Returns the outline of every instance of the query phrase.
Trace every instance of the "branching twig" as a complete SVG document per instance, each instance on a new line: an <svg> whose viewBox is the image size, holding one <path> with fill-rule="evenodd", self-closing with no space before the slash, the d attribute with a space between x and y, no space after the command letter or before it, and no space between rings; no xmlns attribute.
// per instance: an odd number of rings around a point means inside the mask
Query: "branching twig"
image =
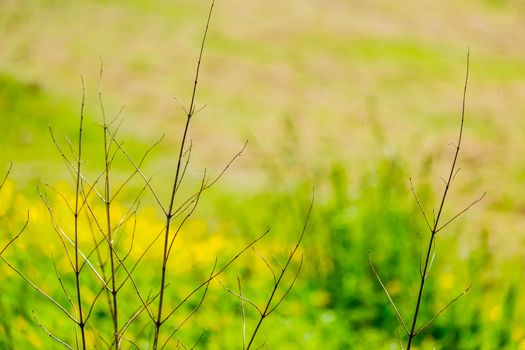
<svg viewBox="0 0 525 350"><path fill-rule="evenodd" d="M28 226L30 217L28 211L26 220L23 226L14 237L11 238L8 242L2 249L0 252L0 256L8 249L10 245L14 243L14 241L18 239L23 232L24 232L27 227Z"/></svg>
<svg viewBox="0 0 525 350"><path fill-rule="evenodd" d="M314 195L312 192L312 198L304 223L301 233L288 257L288 258L276 280L264 308L259 308L254 302L250 301L240 294L238 295L230 291L231 294L235 295L242 301L246 301L256 309L259 313L259 319L253 331L245 349L248 350L252 347L254 341L263 322L269 315L273 313L276 309L283 301L290 292L297 279L303 263L303 255L292 281L277 302L273 302L284 276L287 272L290 264L294 257L304 237L311 213L314 201Z"/></svg>
<svg viewBox="0 0 525 350"><path fill-rule="evenodd" d="M49 331L46 327L41 324L37 318L34 312L33 311L33 316L38 326L50 337L64 347L68 349L73 350L73 348L67 344L67 343L60 339Z"/></svg>
<svg viewBox="0 0 525 350"><path fill-rule="evenodd" d="M437 229L436 233L440 231L455 220L460 216L466 212L473 206L479 202L485 197L486 193L485 192L482 196L472 202L465 208L461 211L455 215L444 224L440 227Z"/></svg>
<svg viewBox="0 0 525 350"><path fill-rule="evenodd" d="M160 275L159 298L154 326L154 332L152 350L158 350L160 330L163 323L164 295L164 287L166 283L166 278L167 266L171 244L170 241L170 231L172 219L175 213L174 210L175 197L178 191L178 187L182 179L181 177L186 171L181 167L184 154L190 125L195 109L195 104L201 64L204 49L215 1L213 0L210 7L202 40L197 63L191 99L187 112L185 125L181 140L174 179L171 193L169 203L165 211L166 217L166 226L164 234L163 247L163 258L161 271ZM202 188L200 189L198 197L202 192Z"/></svg>
<svg viewBox="0 0 525 350"><path fill-rule="evenodd" d="M460 150L463 133L465 114L466 95L469 75L469 64L470 50L467 55L466 71L462 102L460 129L449 174L447 180L443 179L445 185L439 206L431 227L429 227L430 231L430 238L426 255L425 261L421 275L420 282L416 304L410 330L408 334L408 341L406 349L410 350L412 344L415 337L454 302L462 295L466 293L466 291L456 298L440 311L426 324L418 330L416 330L425 283L430 269L436 254L436 234L454 220L469 209L473 205L480 201L484 195L480 198L472 203L466 208L444 224L440 226L440 219L441 219L447 196L449 190L458 170L456 166ZM418 200L418 204L424 214L424 212ZM425 215L425 220L428 222Z"/></svg>
<svg viewBox="0 0 525 350"><path fill-rule="evenodd" d="M63 312L70 320L78 324L78 321L61 305L54 299L46 293L40 288L30 279L19 270L16 268L4 258L0 256L0 258L8 267L22 278L25 282L46 299L56 306L59 310Z"/></svg>
<svg viewBox="0 0 525 350"><path fill-rule="evenodd" d="M83 311L80 274L79 247L79 241L78 237L79 233L80 198L81 192L81 176L82 154L82 143L84 119L85 89L84 80L81 75L82 85L82 99L80 113L78 148L76 170L75 198L74 221L74 245L75 263L74 267L77 304L78 316L78 326L80 327L81 337L81 345L83 350L86 350L87 344L86 345L85 323Z"/></svg>
<svg viewBox="0 0 525 350"><path fill-rule="evenodd" d="M211 278L214 274L214 272L217 266L217 259L216 259L209 278L202 296L196 306L184 319L170 334L164 342L160 350L164 349L171 339L184 324L199 310L203 303L208 291L209 287L210 284L212 280Z"/></svg>
<svg viewBox="0 0 525 350"><path fill-rule="evenodd" d="M448 303L438 312L424 325L418 330L416 331L416 335L420 333L425 329L434 321L447 309L454 303L458 300L470 290L471 286L469 286L469 287L462 291L458 296L453 299Z"/></svg>
<svg viewBox="0 0 525 350"><path fill-rule="evenodd" d="M99 105L102 113L103 123L103 135L104 157L104 195L105 217L105 232L102 234L107 237L106 241L108 245L109 254L110 272L109 280L111 297L111 303L110 308L113 325L113 332L115 349L118 350L120 347L119 332L118 294L116 276L115 247L112 226L111 206L112 200L110 180L110 163L111 165L110 148L112 139L109 135L110 122L108 123L102 98L102 87L103 63L101 59L100 67L99 84L99 89L98 93L99 99Z"/></svg>
<svg viewBox="0 0 525 350"><path fill-rule="evenodd" d="M421 254L419 258L419 270L420 280L414 312L409 329L406 325L398 309L392 299L387 289L375 269L369 256L370 268L380 284L393 308L400 323L408 336L408 340L406 350L410 350L414 339L419 334L424 330L451 305L467 292L470 287L465 290L438 312L424 325L418 329L417 324L418 318L420 311L425 284L436 255L437 247L437 233L439 232L484 198L485 194L471 203L464 209L443 224L441 224L442 215L449 190L459 171L457 165L463 134L465 115L466 96L469 76L469 67L470 49L467 53L466 64L466 71L464 84L459 132L449 173L447 178L442 178L444 187L437 212L432 209L432 224L428 219L427 215L410 179L410 187L430 234L428 245L423 264Z"/></svg>

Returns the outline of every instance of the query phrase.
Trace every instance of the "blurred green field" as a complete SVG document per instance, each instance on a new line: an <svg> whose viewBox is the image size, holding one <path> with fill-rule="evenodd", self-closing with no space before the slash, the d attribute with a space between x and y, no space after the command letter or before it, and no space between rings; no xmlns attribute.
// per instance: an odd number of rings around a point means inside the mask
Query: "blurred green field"
<svg viewBox="0 0 525 350"><path fill-rule="evenodd" d="M473 288L416 339L416 349L525 349L524 285L525 197L521 195L525 166L522 157L525 147L525 4L517 0L436 1L367 1L319 0L263 1L218 0L212 20L197 93L197 107L206 107L196 115L191 131L193 150L187 192L197 187L204 171L216 175L248 139L248 147L217 185L204 195L195 214L184 230L170 276L170 302L175 302L208 275L217 256L222 264L269 226L271 232L256 247L278 269L301 231L313 186L316 193L314 210L301 251L305 258L302 272L287 299L265 322L256 342L270 349L399 349L398 337L405 343L402 328L367 263L370 255L406 321L412 316L419 279L420 249L427 239L424 221L410 190L411 177L428 212L435 208L448 170L458 130L467 50L471 53L465 129L459 172L443 215L450 217L487 191L486 198L439 235L435 261L428 282L420 323L426 321L466 287ZM51 183L69 198L75 185L49 134L50 125L64 147L77 138L83 75L86 88L85 170L88 177L95 178L103 165L101 114L98 99L100 60L104 63L102 88L105 110L112 117L124 106L120 134L130 154L138 158L165 133L164 140L151 154L142 168L157 189L171 183L185 115L176 100L187 106L209 1L30 1L2 0L0 4L0 169L14 168L0 195L0 248L20 229L29 210L30 226L3 256L36 281L44 290L67 304L54 275L52 257L69 284L74 278L37 189ZM74 326L55 308L36 293L3 263L0 267L0 349L55 349L60 347L39 327L32 313L47 328L74 346ZM242 317L240 303L215 280L200 311L176 335L188 348L200 338L197 349L242 349ZM254 251L247 252L219 279L232 290L241 276L246 294L261 304L272 287L272 276ZM151 196L145 195L137 217L137 244L130 259L135 260L152 235L162 228L162 217ZM156 287L158 252L152 250L135 274L145 294ZM129 334L142 349L149 349L147 319L139 319ZM120 216L143 185L137 179L113 209ZM115 182L122 181L133 169L123 156L114 163ZM66 226L71 224L55 192L46 190ZM123 309L132 310L139 304L130 285ZM109 328L109 316L101 307L93 323ZM256 314L247 307L248 331L256 323ZM180 323L196 304L195 299L176 318ZM92 349L105 348L93 332Z"/></svg>

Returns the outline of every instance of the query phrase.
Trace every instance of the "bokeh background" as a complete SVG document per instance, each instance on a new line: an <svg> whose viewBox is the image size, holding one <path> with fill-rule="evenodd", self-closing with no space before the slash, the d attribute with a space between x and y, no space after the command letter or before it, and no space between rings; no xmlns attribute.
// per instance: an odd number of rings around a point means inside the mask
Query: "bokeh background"
<svg viewBox="0 0 525 350"><path fill-rule="evenodd" d="M525 200L522 191L525 174L525 2L514 0L437 1L268 0L264 1L219 0L216 4L207 41L197 95L197 107L206 107L196 115L191 131L193 147L188 186L196 185L205 170L216 175L248 139L248 147L217 185L205 195L185 231L171 279L179 286L174 295L190 288L210 269L216 256L228 258L269 226L271 234L256 247L277 268L300 232L313 188L316 193L313 215L301 248L305 262L297 283L277 312L267 319L257 341L271 349L394 349L406 341L395 315L368 265L369 253L407 323L413 312L418 279L420 250L429 237L410 188L411 177L428 214L436 207L453 153L459 126L467 52L470 46L470 77L467 94L465 130L459 171L444 214L450 217L487 191L486 198L440 234L422 313L422 323L468 286L473 288L415 340L418 349L525 349L525 298L524 294ZM50 258L65 258L37 189L50 182L68 197L72 192L71 176L50 137L49 126L61 137L77 138L83 75L86 89L86 173L95 177L103 163L101 117L98 99L100 62L104 64L101 88L106 111L113 116L124 106L120 136L133 156L139 156L163 134L167 135L143 166L156 188L163 189L171 181L184 119L179 103L188 106L198 52L210 1L166 1L20 1L0 0L0 166L7 170L11 160L14 167L0 195L0 242L7 242L23 223L29 209L31 220L25 233L4 255L51 294L61 295ZM71 341L72 325L3 264L0 288L0 349L54 349L58 347L33 319ZM178 334L182 342L204 349L242 348L242 319L239 301L214 282L203 308ZM237 274L254 300L262 303L272 286L272 276L255 252L248 252L220 281L235 289ZM153 199L144 196L136 241L163 225ZM134 170L123 158L114 167L116 178ZM146 291L156 272L143 269L141 280ZM248 312L247 330L253 329L255 315Z"/></svg>

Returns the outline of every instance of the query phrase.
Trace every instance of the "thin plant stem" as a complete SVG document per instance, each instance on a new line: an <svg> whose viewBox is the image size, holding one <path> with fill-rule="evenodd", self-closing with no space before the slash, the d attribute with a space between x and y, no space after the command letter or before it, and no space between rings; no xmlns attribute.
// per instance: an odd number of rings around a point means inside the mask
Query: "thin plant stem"
<svg viewBox="0 0 525 350"><path fill-rule="evenodd" d="M461 118L459 134L453 159L448 178L445 182L445 186L435 219L431 227L430 238L424 263L420 279L418 294L410 329L408 336L408 340L406 350L410 350L414 339L418 333L417 328L417 322L420 311L425 284L431 263L432 252L435 247L436 234L440 228L439 224L447 196L449 190L456 170L456 166L462 141L465 113L465 106L469 72L469 66L470 50L467 53L465 81L464 85L462 103Z"/></svg>
<svg viewBox="0 0 525 350"><path fill-rule="evenodd" d="M3 188L12 170L13 165L13 161L12 163L11 161L8 169L4 177L0 183L0 191Z"/></svg>
<svg viewBox="0 0 525 350"><path fill-rule="evenodd" d="M76 294L78 313L78 326L80 327L81 339L81 346L83 350L86 350L86 339L85 324L82 303L80 271L79 252L79 242L78 238L79 228L80 201L81 187L81 178L82 152L82 143L83 129L84 115L85 93L85 87L83 78L81 76L82 82L82 89L83 89L81 106L79 131L78 148L76 171L75 198L74 221L74 242L75 276Z"/></svg>
<svg viewBox="0 0 525 350"><path fill-rule="evenodd" d="M274 286L267 301L265 306L262 310L255 306L259 313L259 319L254 329L245 349L249 350L252 346L260 328L264 320L272 313L276 310L290 292L297 279L302 267L304 257L301 255L301 261L293 280L277 302L274 303L274 299L282 281L302 241L306 231L314 203L314 193L312 193L312 197L301 233L295 245L290 253L286 262L282 268L280 273L275 281ZM240 293L238 296L241 301L247 301ZM273 275L273 270L271 269Z"/></svg>
<svg viewBox="0 0 525 350"><path fill-rule="evenodd" d="M209 11L199 53L192 93L189 108L186 115L186 120L180 146L176 169L169 204L166 215L166 226L164 234L163 251L163 258L161 270L158 305L156 315L152 349L157 350L159 342L160 329L163 323L163 312L165 293L166 273L169 254L170 238L170 231L174 210L175 197L182 179L180 178L182 166L182 161L187 141L190 124L195 110L195 102L198 82L202 58L207 35L215 2L216 1L212 1Z"/></svg>
<svg viewBox="0 0 525 350"><path fill-rule="evenodd" d="M99 80L99 102L102 114L103 122L104 163L104 199L106 226L106 234L109 253L110 272L109 281L110 286L111 300L110 309L113 325L113 333L115 349L119 350L120 346L118 317L118 290L116 287L116 269L115 264L113 231L111 225L112 221L111 214L111 205L112 201L110 179L110 167L111 161L110 152L111 138L108 137L109 131L109 127L102 99L102 94L101 87L103 71L103 63L101 60L101 64Z"/></svg>

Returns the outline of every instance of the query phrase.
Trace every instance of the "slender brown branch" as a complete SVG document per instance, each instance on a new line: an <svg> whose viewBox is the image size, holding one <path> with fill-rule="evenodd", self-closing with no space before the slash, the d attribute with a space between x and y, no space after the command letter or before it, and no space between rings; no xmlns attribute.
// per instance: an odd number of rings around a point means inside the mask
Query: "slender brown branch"
<svg viewBox="0 0 525 350"><path fill-rule="evenodd" d="M200 188L201 189L200 193L196 198L190 210L189 211L181 221L178 226L170 241L166 256L166 259L169 259L170 254L172 250L174 243L180 232L182 228L190 217L192 216L196 209L198 205L202 192L203 187L204 188L206 173L205 173L202 180Z"/></svg>
<svg viewBox="0 0 525 350"><path fill-rule="evenodd" d="M276 275L273 269L270 264L265 257L256 250L254 246L252 249L254 252L263 262L268 268L270 271L272 275L274 283L274 285L277 281Z"/></svg>
<svg viewBox="0 0 525 350"><path fill-rule="evenodd" d="M129 339L121 335L120 334L120 338L125 341L131 344L135 349L140 350L140 348L136 343Z"/></svg>
<svg viewBox="0 0 525 350"><path fill-rule="evenodd" d="M190 349L191 350L195 349L202 340L204 337L204 336L207 332L207 330L204 330L199 337L195 343Z"/></svg>
<svg viewBox="0 0 525 350"><path fill-rule="evenodd" d="M291 290L297 279L303 263L303 257L301 257L301 261L298 269L292 281L287 289L277 303L273 303L274 299L285 274L288 270L289 266L299 247L304 237L308 225L314 202L315 193L312 190L312 197L303 226L301 233L285 264L282 268L280 273L269 296L265 306L253 331L247 346L246 350L250 349L263 322L282 302Z"/></svg>
<svg viewBox="0 0 525 350"><path fill-rule="evenodd" d="M104 197L106 230L103 234L107 239L109 254L110 271L109 282L111 286L111 299L112 303L111 308L111 316L113 324L113 330L115 349L118 350L120 347L119 332L119 327L118 322L119 318L118 307L118 295L116 276L115 250L112 223L111 207L112 201L110 175L110 164L111 160L110 155L110 147L112 138L110 138L109 133L110 124L108 123L102 97L102 87L103 63L101 59L100 67L99 84L99 89L98 93L99 99L99 105L102 113L103 125L104 166Z"/></svg>
<svg viewBox="0 0 525 350"><path fill-rule="evenodd" d="M424 325L418 330L416 331L416 335L420 333L425 329L433 322L447 309L454 303L458 300L470 290L471 286L469 286L464 290L457 296L448 303L438 312Z"/></svg>
<svg viewBox="0 0 525 350"><path fill-rule="evenodd" d="M408 340L406 350L410 350L414 339L418 333L416 332L417 322L420 310L423 293L428 272L435 256L435 242L436 235L440 226L440 220L450 186L456 172L456 166L460 151L463 134L465 114L466 96L468 83L470 50L467 51L466 70L462 101L461 118L459 133L451 166L448 178L445 182L445 185L438 210L433 223L430 234L430 238L422 274L420 281L417 299L415 307L410 330L408 336Z"/></svg>
<svg viewBox="0 0 525 350"><path fill-rule="evenodd" d="M418 197L413 185L412 179L410 177L410 182L411 190L416 201L424 218L426 224L429 230L432 230L432 228L428 220L424 209Z"/></svg>
<svg viewBox="0 0 525 350"><path fill-rule="evenodd" d="M175 197L178 189L181 173L181 166L184 152L186 145L189 129L195 107L195 102L202 58L207 35L214 7L215 1L213 0L210 7L203 36L199 53L191 99L181 140L173 184L168 207L166 214L166 228L164 236L163 249L163 257L160 280L160 284L159 288L160 292L156 320L154 323L155 328L154 333L152 349L157 350L159 341L160 329L163 323L164 291L164 286L166 283L166 276L167 264L169 255L168 251L170 243L170 228L172 218L174 214L173 210L174 208Z"/></svg>
<svg viewBox="0 0 525 350"><path fill-rule="evenodd" d="M13 162L10 162L8 169L2 180L0 184L0 191L3 188L12 170L13 164Z"/></svg>
<svg viewBox="0 0 525 350"><path fill-rule="evenodd" d="M44 186L45 186L51 190L62 199L64 203L67 207L71 215L75 215L75 211L63 193L61 192L53 186L44 182L43 181Z"/></svg>
<svg viewBox="0 0 525 350"><path fill-rule="evenodd" d="M485 196L486 194L485 192L482 196L472 202L465 208L450 219L444 224L439 228L438 228L436 232L438 232L445 228L448 225L454 221L459 217L466 212L472 207L482 200Z"/></svg>
<svg viewBox="0 0 525 350"><path fill-rule="evenodd" d="M106 291L108 290L104 287L100 288L98 293L96 294L94 299L91 304L89 309L86 315L85 319L86 323L89 319L95 306L98 299L102 294L105 290Z"/></svg>
<svg viewBox="0 0 525 350"><path fill-rule="evenodd" d="M263 311L259 308L257 304L251 300L247 298L242 295L242 290L239 294L226 287L219 279L218 281L219 283L225 291L229 293L237 298L241 301L241 307L243 314L243 318L245 317L244 312L244 302L246 302L249 304L261 315L263 314ZM244 349L245 345L244 343L243 345L243 349ZM240 282L239 278L237 282ZM245 327L243 327L243 330L245 330Z"/></svg>
<svg viewBox="0 0 525 350"><path fill-rule="evenodd" d="M219 276L221 274L242 255L245 251L249 249L269 233L269 228L266 231L254 240L252 241L240 251L233 257L214 274L211 277L204 281L199 285L191 292L176 306L174 308L171 312L169 312L162 322L164 322L168 319L198 291L212 280Z"/></svg>
<svg viewBox="0 0 525 350"><path fill-rule="evenodd" d="M409 332L409 331L397 307L389 293L388 290L382 281L379 275L376 271L373 265L372 260L370 254L369 257L369 264L372 271L378 281L383 289L393 309L394 310L399 321L408 336Z"/></svg>
<svg viewBox="0 0 525 350"><path fill-rule="evenodd" d="M49 131L53 142L59 153L65 162L68 170L72 171L76 180L76 176L80 174L77 173L77 168L75 164L70 160L62 149L59 143L54 134L53 130L51 126L49 126ZM81 174L80 173L81 181L90 184L90 182ZM103 199L102 195L95 190L97 189L93 189L97 195L100 199ZM78 159L75 160L78 162Z"/></svg>
<svg viewBox="0 0 525 350"><path fill-rule="evenodd" d="M78 314L77 316L81 334L81 346L83 350L86 350L87 346L86 341L85 323L83 311L81 287L79 253L79 242L78 238L79 232L79 217L80 213L79 209L80 205L81 185L82 146L82 144L84 121L85 88L84 80L81 75L82 85L82 99L80 113L78 148L76 170L75 198L74 221L74 248L75 264L74 268L75 276L75 282Z"/></svg>
<svg viewBox="0 0 525 350"><path fill-rule="evenodd" d="M63 312L70 320L78 324L78 322L66 309L50 296L47 294L25 275L21 271L16 268L4 258L0 256L0 259L13 271L22 278L25 282L46 299L56 306L59 310Z"/></svg>
<svg viewBox="0 0 525 350"><path fill-rule="evenodd" d="M114 200L117 196L126 186L135 176L137 174L138 174L140 168L143 164L146 159L153 149L159 145L162 141L166 135L162 135L160 139L150 146L143 155L139 161L139 162L133 172L128 177L118 188L113 194L111 200ZM112 135L111 134L112 140L114 140L114 136Z"/></svg>
<svg viewBox="0 0 525 350"><path fill-rule="evenodd" d="M205 287L203 294L195 308L187 315L184 319L171 333L164 342L160 350L164 349L169 342L172 337L176 334L183 325L187 323L192 316L199 310L203 303L208 291L209 287L210 284L212 280L211 277L212 277L217 266L217 259L216 259L209 278L208 282Z"/></svg>
<svg viewBox="0 0 525 350"><path fill-rule="evenodd" d="M127 160L128 160L135 170L143 180L147 186L150 192L154 198L158 205L165 215L167 215L167 212L156 190L151 186L151 180L147 178L140 168L141 167L137 164L135 162L129 153L128 153L120 142L116 140L115 136L110 133L109 135L114 143L120 150Z"/></svg>
<svg viewBox="0 0 525 350"><path fill-rule="evenodd" d="M58 271L54 257L52 257L52 261L55 274L58 280L62 290L72 308L76 314L76 310L75 305L65 286L61 277Z"/></svg>
<svg viewBox="0 0 525 350"><path fill-rule="evenodd" d="M135 311L122 327L120 331L120 335L124 335L128 328L135 320L145 310L149 311L148 307L158 298L159 294L158 292L157 294L152 297L148 296L141 306L138 307L136 311ZM151 320L154 321L154 319L153 315L150 315ZM169 287L169 283L168 285L165 287Z"/></svg>
<svg viewBox="0 0 525 350"><path fill-rule="evenodd" d="M68 349L73 350L73 348L67 344L67 343L60 339L49 331L46 327L42 325L36 316L34 312L33 311L33 316L35 321L40 328L51 338L57 342L64 347Z"/></svg>
<svg viewBox="0 0 525 350"><path fill-rule="evenodd" d="M73 270L75 270L73 263L69 254L69 250L67 248L66 242L74 248L75 248L75 244L74 240L70 238L58 224L54 215L53 210L43 193L39 194L47 208L51 218L54 229L62 242L64 249L69 260ZM83 258L84 261L90 268L99 280L102 283L107 286L106 282L87 257L79 247L78 251L79 255Z"/></svg>
<svg viewBox="0 0 525 350"><path fill-rule="evenodd" d="M26 220L23 226L14 237L11 238L8 242L2 249L0 252L0 256L8 249L10 245L14 243L21 235L25 230L27 227L29 223L30 217L28 211Z"/></svg>
<svg viewBox="0 0 525 350"><path fill-rule="evenodd" d="M275 311L288 295L289 294L298 278L300 272L302 268L304 261L304 255L301 255L301 259L295 275L288 287L281 297L278 302L274 304L274 306L265 314L268 316Z"/></svg>

